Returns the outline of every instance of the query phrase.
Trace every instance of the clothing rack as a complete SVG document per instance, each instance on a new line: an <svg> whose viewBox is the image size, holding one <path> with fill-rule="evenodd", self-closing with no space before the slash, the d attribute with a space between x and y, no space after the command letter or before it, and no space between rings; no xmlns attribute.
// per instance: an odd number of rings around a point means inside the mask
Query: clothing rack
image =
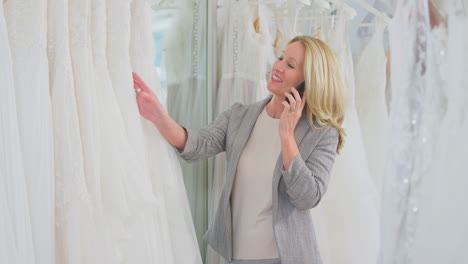
<svg viewBox="0 0 468 264"><path fill-rule="evenodd" d="M384 13L381 12L375 8L370 5L366 2L362 0L321 0L315 3L320 7L320 9L324 10L333 8L333 6L326 3L330 3L337 7L342 8L342 9L347 15L351 20L356 14L356 10L350 6L345 3L346 1L351 2L353 2L357 4L369 12L373 14L381 20L386 23L389 23L391 19ZM265 1L269 3L273 3L276 1ZM254 0L252 1L256 1L258 0Z"/></svg>

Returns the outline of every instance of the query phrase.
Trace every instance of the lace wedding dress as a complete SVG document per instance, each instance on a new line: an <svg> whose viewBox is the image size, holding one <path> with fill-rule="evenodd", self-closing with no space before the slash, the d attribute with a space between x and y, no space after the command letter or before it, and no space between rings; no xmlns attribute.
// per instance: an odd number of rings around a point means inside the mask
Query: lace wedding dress
<svg viewBox="0 0 468 264"><path fill-rule="evenodd" d="M450 10L441 10L448 14L448 23L432 24L427 0L400 1L390 28L390 41L392 53L392 103L390 121L388 161L386 165L383 206L381 263L466 263L468 259L466 238L468 231L465 224L468 219L468 212L464 203L467 198L467 193L462 186L466 186L466 142L463 138L467 131L467 83L464 74L468 68L466 32L468 28L467 17L467 1L449 1Z"/></svg>

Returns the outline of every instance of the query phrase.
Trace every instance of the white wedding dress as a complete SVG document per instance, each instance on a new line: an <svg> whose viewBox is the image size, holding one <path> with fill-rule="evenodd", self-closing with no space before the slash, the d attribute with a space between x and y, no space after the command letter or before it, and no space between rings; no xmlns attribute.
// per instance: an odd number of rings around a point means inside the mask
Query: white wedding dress
<svg viewBox="0 0 468 264"><path fill-rule="evenodd" d="M178 263L201 264L202 262L190 210L180 164L174 148L163 138L150 122L143 119L143 133L146 139L145 146L150 173L150 178L153 185L153 192L160 201L156 215L159 219L157 247L166 260L164 263ZM139 73L155 93L159 93L160 85L153 61L154 54L151 28L151 10L145 0L132 0L131 25L130 58L132 70Z"/></svg>
<svg viewBox="0 0 468 264"><path fill-rule="evenodd" d="M21 157L16 157L14 162L19 162L16 158L22 159L26 183L33 244L34 258L26 260L22 263L50 264L54 262L54 178L54 167L51 102L50 101L49 86L48 63L46 51L47 21L47 1L43 0L32 1L26 0L3 1L4 12L10 45L17 118L18 133L11 136L15 137L19 135L19 142L21 149ZM30 253L25 252L25 258L31 257ZM1 63L8 63L3 57ZM21 185L18 190L12 189L21 193ZM21 202L19 208L24 208ZM22 234L18 234L22 240Z"/></svg>
<svg viewBox="0 0 468 264"><path fill-rule="evenodd" d="M267 62L275 54L267 52L267 29L264 22L259 20L260 32L255 32L254 23L258 18L258 6L246 0L240 0L238 1L230 1L226 4L229 11L227 20L224 25L223 34L221 37L220 69L221 73L217 95L216 108L215 113L217 115L230 108L231 105L237 102L245 104L253 103L265 97L268 93L266 88L267 80L266 72L271 69L266 69Z"/></svg>
<svg viewBox="0 0 468 264"><path fill-rule="evenodd" d="M338 12L338 16L333 19L334 26L329 25L321 32L326 33L326 42L333 50L337 56L345 86L347 90L347 108L343 125L346 134L344 146L340 154L336 156L327 191L319 205L311 211L321 256L325 264L348 264L352 263L361 264L373 264L377 261L379 246L379 204L377 191L369 173L360 126L354 102L354 91L355 91L353 66L345 15ZM360 242L355 242L358 237Z"/></svg>
<svg viewBox="0 0 468 264"><path fill-rule="evenodd" d="M48 53L50 61L51 93L53 105L56 159L56 213L57 263L201 263L177 157L173 149L157 132L154 127L140 117L136 104L131 75L132 69L139 72L154 88L157 83L152 71L151 56L152 50L149 8L144 1L122 2L84 1L72 0L68 2L50 0L49 5Z"/></svg>
<svg viewBox="0 0 468 264"><path fill-rule="evenodd" d="M125 127L125 131L131 147L130 162L120 164L126 174L125 179L124 193L128 205L122 213L126 214L122 228L126 235L124 241L118 241L124 263L201 263L182 179L182 175L174 149L162 138L154 127L140 116L136 103L131 72L135 70L153 88L158 84L153 71L152 58L151 30L149 12L149 8L144 1L123 1L119 2L107 1L107 63L111 82Z"/></svg>
<svg viewBox="0 0 468 264"><path fill-rule="evenodd" d="M362 133L362 137L366 153L367 161L369 168L369 172L375 184L377 191L381 193L382 184L381 183L384 171L385 155L385 145L386 135L388 128L388 112L385 94L386 86L386 57L383 44L383 32L386 26L382 24L376 24L375 33L362 51L357 63L355 75L356 77L356 108Z"/></svg>
<svg viewBox="0 0 468 264"><path fill-rule="evenodd" d="M54 136L56 186L55 197L55 226L56 248L55 257L56 263L95 263L96 231L93 216L94 206L86 183L81 129L78 111L75 80L73 73L72 59L70 52L71 44L69 38L70 33L68 19L70 14L68 3L60 0L50 0L48 4L48 50L50 85L52 105ZM75 64L75 68L79 65Z"/></svg>
<svg viewBox="0 0 468 264"><path fill-rule="evenodd" d="M98 238L101 246L98 257L101 263L126 263L138 260L131 257L135 254L141 253L139 261L147 261L141 263L150 263L147 258L147 252L146 239L140 239L140 234L131 233L129 229L129 223L139 223L134 219L139 219L143 203L156 203L150 189L151 185L147 178L148 171L138 158L135 147L131 145L130 139L127 134L123 116L110 77L107 59L107 15L108 2L102 1L91 1L91 26L90 31L92 46L92 57L94 72L96 95L100 100L96 107L96 114L99 125L98 137L100 144L99 158L100 162L100 177L101 191L96 202L101 202L102 210L96 205L96 210L99 215L97 223L101 232ZM141 247L144 252L136 251L132 247ZM143 229L148 225L142 225ZM128 244L133 245L128 248Z"/></svg>
<svg viewBox="0 0 468 264"><path fill-rule="evenodd" d="M139 114L136 103L131 72L132 72L130 56L131 10L131 1L107 1L107 57L107 63L113 90L115 94L125 126L126 135L133 150L133 158L137 163L136 167L125 167L132 164L122 164L122 169L128 170L128 180L130 185L123 186L126 194L126 204L120 208L122 214L126 216L122 231L128 233L125 239L119 243L119 250L122 254L124 263L136 262L141 263L154 263L158 260L169 263L173 263L173 258L166 253L171 251L170 241L165 233L159 231L164 229L165 222L160 220L158 216L163 216L160 204L165 202L162 198L157 199L153 193L150 178L150 170L147 161L146 147L145 142L142 123L143 121ZM137 192L125 190L129 188L133 189L134 184L141 184L142 189ZM168 243L160 243L164 240Z"/></svg>
<svg viewBox="0 0 468 264"><path fill-rule="evenodd" d="M428 139L433 140L433 134L436 130L432 126L435 120L427 119L424 109L431 106L424 104L430 102L429 90L426 86L427 80L427 57L430 35L430 26L427 1L423 0L415 1L400 1L393 19L389 26L390 45L392 53L392 68L391 72L392 96L388 142L389 146L385 171L382 209L382 239L381 262L386 264L395 263L412 263L410 259L416 229L419 216L421 188L421 182L428 171L428 164L426 160L431 156L419 155L425 152L432 153L434 144L426 144Z"/></svg>
<svg viewBox="0 0 468 264"><path fill-rule="evenodd" d="M35 263L35 256L28 198L26 181L24 173L22 152L20 142L18 126L18 119L13 71L8 34L3 13L3 2L0 6L0 58L2 58L0 62L0 128L0 210L1 214L0 221L0 263L22 264L23 263Z"/></svg>
<svg viewBox="0 0 468 264"><path fill-rule="evenodd" d="M466 34L468 27L466 1L449 1L450 10L439 10L449 14L447 24L431 25L428 1L419 0L415 1L400 1L390 28L390 41L392 53L392 108L390 122L388 160L386 166L382 224L382 239L381 262L385 264L396 263L464 263L468 261L467 234L468 211L465 202L468 196L464 187L468 184L466 176L467 165L466 161L467 145L464 139L467 132L467 82L465 76L468 65L467 41Z"/></svg>
<svg viewBox="0 0 468 264"><path fill-rule="evenodd" d="M218 14L227 16L220 19L218 42L220 52L218 58L219 82L216 97L215 117L226 110L235 103L250 104L265 98L268 94L267 85L267 73L272 69L266 69L274 57L273 49L269 43L270 38L267 23L260 15L259 8L259 3L245 0L225 1ZM215 158L213 176L210 187L209 208L209 225L213 221L224 181L225 167L225 153L220 153ZM207 263L216 264L224 262L220 256L209 248L207 255ZM257 32L254 25L258 25Z"/></svg>
<svg viewBox="0 0 468 264"><path fill-rule="evenodd" d="M432 264L445 262L459 264L468 262L468 229L465 225L468 221L468 208L464 205L468 198L466 188L468 181L466 174L468 167L466 160L468 153L468 141L463 139L468 133L468 82L465 75L468 69L468 41L466 37L468 33L468 2L465 1L464 10L459 3L449 1L448 6L450 6L449 13L447 35L443 35L444 29L438 28L433 29L435 39L439 44L433 45L431 53L437 63L433 68L438 74L439 82L429 82L432 88L442 90L446 95L447 108L445 114L438 125L439 137L436 143L434 161L435 168L430 173L431 179L428 183L429 187L423 191L421 200L425 202L425 206L420 211L424 219L421 223L420 236L416 241L415 254L415 263L425 263ZM441 109L435 108L436 113ZM445 84L440 87L436 84ZM433 250L435 244L437 249Z"/></svg>
<svg viewBox="0 0 468 264"><path fill-rule="evenodd" d="M167 85L167 110L170 116L179 124L188 128L199 128L206 125L210 106L207 84L207 22L207 0L188 1L184 0L173 1L177 4L177 11L172 24L164 33L163 49L164 53L164 69L166 73ZM199 245L203 257L205 250L206 244L203 238L208 226L208 210L209 206L207 200L209 196L208 185L208 161L201 161L190 164L180 158L188 198Z"/></svg>

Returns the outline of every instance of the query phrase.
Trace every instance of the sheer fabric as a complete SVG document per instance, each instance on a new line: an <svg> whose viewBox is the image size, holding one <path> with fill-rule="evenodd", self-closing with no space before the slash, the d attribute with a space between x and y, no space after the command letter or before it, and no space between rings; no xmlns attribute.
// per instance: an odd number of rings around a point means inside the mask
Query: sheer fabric
<svg viewBox="0 0 468 264"><path fill-rule="evenodd" d="M54 132L55 180L56 185L55 194L55 240L56 250L55 259L57 263L79 263L85 261L92 263L92 259L94 259L93 244L94 237L88 237L96 232L92 215L92 202L86 184L83 151L77 102L75 95L75 87L70 49L68 14L69 9L67 4L62 1L48 1L48 41L47 46L49 61L49 69L53 125ZM90 244L91 248L86 248L82 246Z"/></svg>
<svg viewBox="0 0 468 264"><path fill-rule="evenodd" d="M25 178L26 182L34 252L34 262L39 263L53 263L54 245L54 163L51 104L49 90L48 62L46 50L47 29L47 1L43 0L34 1L24 0L8 1L3 3L11 54L14 83L14 89L16 97L16 109L18 117L18 130Z"/></svg>
<svg viewBox="0 0 468 264"><path fill-rule="evenodd" d="M381 255L383 263L410 263L408 258L411 238L414 234L419 208L418 204L420 191L419 185L421 178L421 162L416 160L422 156L415 155L424 147L427 138L423 141L421 126L421 120L424 106L422 101L427 98L424 84L426 79L426 57L428 36L430 29L428 13L423 10L428 10L427 1L400 1L399 6L396 11L395 16L389 27L390 39L390 45L392 52L392 96L388 145L393 147L388 151L388 159L386 165L383 198L382 233L382 250ZM405 44L401 43L401 39L405 39Z"/></svg>
<svg viewBox="0 0 468 264"><path fill-rule="evenodd" d="M200 257L193 253L193 247L198 247L190 232L191 223L189 218L183 216L188 213L188 208L183 206L186 198L180 191L182 182L176 181L169 184L161 180L167 177L181 177L180 172L175 155L157 132L139 116L134 96L131 73L133 69L149 80L150 86L154 87L154 76L147 75L147 70L151 69L148 63L151 59L151 39L147 37L149 26L149 21L144 2L131 1L116 3L107 1L107 60L112 86L124 121L126 134L133 150L130 157L135 163L125 164L123 169L127 170L126 180L124 190L128 205L124 212L126 216L123 226L127 239L119 244L125 262L152 263L177 263L181 257L183 262L190 263L198 263ZM181 234L185 235L186 255L174 251L172 240L178 238ZM173 215L169 209L173 205L180 211L176 219L169 219ZM170 192L172 200L166 198L165 192ZM171 233L176 228L181 231Z"/></svg>
<svg viewBox="0 0 468 264"><path fill-rule="evenodd" d="M167 75L167 110L171 117L181 125L190 128L199 128L207 124L208 108L208 103L207 82L207 0L183 1L177 0L178 12L174 24L168 31L164 41L164 65ZM208 226L208 210L207 206L208 192L208 161L201 161L190 165L180 158L188 198L201 252L204 258L206 243L202 240Z"/></svg>
<svg viewBox="0 0 468 264"><path fill-rule="evenodd" d="M468 211L464 205L468 195L464 187L468 184L466 175L467 165L465 157L467 156L467 141L463 139L468 131L468 97L467 90L468 84L465 74L468 67L468 42L466 36L468 29L467 2L465 1L464 9L460 9L460 2L454 1L452 9L447 10L449 14L447 30L448 37L444 38L443 29L435 29L434 35L436 42L431 51L436 63L432 69L440 73L434 76L441 79L436 82L429 82L432 88L446 93L447 109L440 122L435 126L440 134L435 140L434 170L430 170L430 177L427 181L428 186L422 193L421 201L424 201L424 208L421 204L421 218L419 236L415 241L415 257L413 263L438 263L442 262L453 263L466 263L468 259L468 248L466 239L468 235L468 229L465 224L468 220ZM436 243L442 246L434 250ZM434 111L440 111L439 107ZM436 84L443 84L441 87Z"/></svg>
<svg viewBox="0 0 468 264"><path fill-rule="evenodd" d="M0 140L0 210L1 214L0 221L0 263L7 263L18 264L25 263L35 263L35 255L29 203L26 180L24 173L23 160L19 134L15 87L12 61L10 51L10 47L3 9L3 2L0 6L0 56L2 59L0 62L0 94L0 125L1 129Z"/></svg>
<svg viewBox="0 0 468 264"><path fill-rule="evenodd" d="M370 174L378 192L381 193L382 184L381 183L384 171L385 153L385 141L388 128L388 112L385 94L387 81L386 80L386 57L383 44L383 32L386 26L383 24L376 24L375 33L361 53L356 66L356 70L355 74L356 78L356 107L360 126Z"/></svg>
<svg viewBox="0 0 468 264"><path fill-rule="evenodd" d="M346 89L348 106L346 110L343 126L347 134L345 144L341 153L337 156L333 167L327 192L322 199L319 205L311 211L321 256L324 263L338 264L343 263L376 263L378 255L379 243L379 224L378 195L374 184L370 176L357 113L354 101L355 95L354 72L347 28L347 16L338 9L338 16L328 20L330 24L323 24L326 26L322 32L327 43L337 55ZM360 242L356 243L355 237L360 237Z"/></svg>
<svg viewBox="0 0 468 264"><path fill-rule="evenodd" d="M156 248L160 249L167 263L178 263L201 264L201 258L186 192L181 168L175 151L158 132L154 130L154 125L144 119L143 124L143 132L146 142L147 161L150 171L150 178L156 198L161 200L157 214L159 219L158 230L159 241ZM159 81L152 61L153 53L150 10L144 0L135 0L132 2L130 60L133 71L141 73L156 93L160 90ZM156 263L160 262L159 258Z"/></svg>
<svg viewBox="0 0 468 264"><path fill-rule="evenodd" d="M101 198L103 214L103 222L111 224L100 234L100 239L105 246L101 250L100 258L126 263L136 261L143 263L153 263L154 259L159 257L158 252L148 245L151 241L150 237L155 235L152 224L156 225L159 223L147 220L151 206L156 207L156 200L151 192L151 185L147 178L149 173L144 162L137 153L138 146L135 141L131 142L129 135L138 129L137 122L126 124L125 117L132 113L123 112L135 110L122 110L119 106L118 89L123 89L123 86L113 86L109 71L122 69L129 66L129 61L119 60L122 55L113 52L118 52L120 47L128 45L129 33L122 34L123 37L119 43L113 42L116 35L115 29L107 23L115 21L113 16L119 11L128 15L120 23L129 23L130 5L123 3L117 5L100 1L92 1L92 25L91 29L93 62L95 70L95 87L100 102L97 106L97 116L99 125L100 159ZM122 68L117 68L107 62L109 57L116 57L113 63L118 63ZM147 228L147 234L143 233L139 228ZM131 98L127 98L123 103L130 103ZM128 78L128 72L119 72ZM135 125L128 131L127 126ZM138 122L139 116L134 116ZM128 97L132 93L127 93Z"/></svg>
<svg viewBox="0 0 468 264"><path fill-rule="evenodd" d="M464 223L468 220L468 214L462 201L466 200L466 192L461 189L467 183L465 170L466 142L461 139L462 133L466 133L466 88L467 84L463 74L467 68L466 37L462 37L467 31L466 1L450 1L451 10L442 10L448 14L448 22L432 25L427 1L399 1L395 18L391 24L390 35L392 54L392 111L390 116L389 159L386 165L382 226L382 240L381 263L464 263L468 260L466 238L467 230Z"/></svg>
<svg viewBox="0 0 468 264"><path fill-rule="evenodd" d="M0 263L184 263L201 264L200 256L177 157L173 149L138 112L132 82L132 70L140 72L153 88L158 82L151 63L152 44L149 8L144 0L121 2L105 1L50 0L42 1L3 1L0 12L0 67L2 71L0 85L2 93L0 119L2 130L0 141L0 190L0 208L2 215L0 222Z"/></svg>

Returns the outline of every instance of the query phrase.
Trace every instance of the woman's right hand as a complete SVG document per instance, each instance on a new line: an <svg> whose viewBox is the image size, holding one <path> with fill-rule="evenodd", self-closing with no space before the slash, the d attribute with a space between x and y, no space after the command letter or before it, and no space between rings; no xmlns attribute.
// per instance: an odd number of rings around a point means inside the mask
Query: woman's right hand
<svg viewBox="0 0 468 264"><path fill-rule="evenodd" d="M139 111L142 116L154 124L160 132L163 137L172 145L181 151L184 150L187 140L187 134L185 129L176 122L168 115L155 94L137 74L133 72L134 87Z"/></svg>
<svg viewBox="0 0 468 264"><path fill-rule="evenodd" d="M144 118L148 120L154 124L156 123L157 117L161 112L159 111L164 111L162 106L159 101L157 97L154 93L140 77L133 71L133 78L134 86L138 108L140 113Z"/></svg>

